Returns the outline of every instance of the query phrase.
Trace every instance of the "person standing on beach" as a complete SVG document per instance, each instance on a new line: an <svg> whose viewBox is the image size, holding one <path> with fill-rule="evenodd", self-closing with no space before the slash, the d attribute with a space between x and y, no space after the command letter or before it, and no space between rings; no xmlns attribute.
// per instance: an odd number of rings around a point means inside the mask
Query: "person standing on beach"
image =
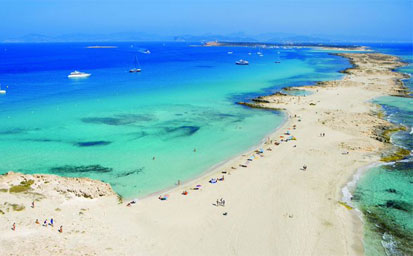
<svg viewBox="0 0 413 256"><path fill-rule="evenodd" d="M52 217L50 220L50 224L53 228L54 221Z"/></svg>
<svg viewBox="0 0 413 256"><path fill-rule="evenodd" d="M43 224L43 226L47 227L47 219L46 219Z"/></svg>
<svg viewBox="0 0 413 256"><path fill-rule="evenodd" d="M35 206L35 202L33 200L31 206L33 209Z"/></svg>
<svg viewBox="0 0 413 256"><path fill-rule="evenodd" d="M59 233L62 233L63 231L63 229L61 225L60 228L58 230Z"/></svg>
<svg viewBox="0 0 413 256"><path fill-rule="evenodd" d="M16 229L16 225L17 224L13 223L12 228L13 231L17 230Z"/></svg>

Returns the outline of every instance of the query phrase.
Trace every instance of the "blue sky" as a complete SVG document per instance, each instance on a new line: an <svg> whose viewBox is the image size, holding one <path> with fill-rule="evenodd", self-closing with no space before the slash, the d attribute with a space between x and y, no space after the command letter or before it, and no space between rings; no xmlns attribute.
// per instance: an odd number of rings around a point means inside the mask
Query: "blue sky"
<svg viewBox="0 0 413 256"><path fill-rule="evenodd" d="M248 34L271 33L281 32L303 35L320 35L341 38L355 36L368 39L412 41L413 25L413 0L407 0L252 0L106 0L0 0L0 38L9 38L32 33L50 35L57 35L71 33L92 33L145 32L166 35L193 34L203 34L207 33L222 34L241 32Z"/></svg>

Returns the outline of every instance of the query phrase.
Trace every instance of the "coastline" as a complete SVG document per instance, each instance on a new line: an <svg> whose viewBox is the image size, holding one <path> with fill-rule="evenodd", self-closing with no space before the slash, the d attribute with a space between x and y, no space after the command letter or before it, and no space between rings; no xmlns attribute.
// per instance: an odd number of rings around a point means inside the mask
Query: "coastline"
<svg viewBox="0 0 413 256"><path fill-rule="evenodd" d="M326 119L326 123L331 123L333 127L324 127L328 130L326 139L330 139L330 133L333 137L327 144L320 142L323 147L327 146L326 153L312 145L311 141L301 144L301 140L305 141L308 131L318 133L311 128L313 118L318 118L318 113L298 119L291 113L300 113L299 116L307 115L304 106L308 108L315 107L324 103L329 107L335 107L330 98L334 98L334 88L339 89L337 93L352 97L349 89L359 88L351 83L351 67L342 80L323 82L313 86L296 87L302 90L306 90L314 93L308 96L274 95L259 97L269 102L254 102L258 108L278 109L285 108L289 117L278 129L269 136L273 140L279 140L288 127L292 135L297 136L297 141L281 142L277 147L272 144L262 143L265 152L263 157L259 156L249 163L247 168L239 167L239 163L243 162L254 153L250 151L227 161L198 177L168 191L170 198L165 202L157 201L157 195L148 196L141 200L138 205L129 208L125 211L120 211L124 205L113 204L113 197L98 199L89 208L93 211L104 205L111 208L113 216L107 219L125 218L130 225L138 229L146 226L146 231L139 235L145 239L144 244L135 245L133 249L149 255L167 254L167 249L173 246L171 254L187 255L197 247L195 241L207 241L205 245L200 245L207 256L213 252L208 246L218 238L233 244L233 248L223 243L216 241L218 247L232 255L247 255L254 252L266 255L272 252L287 255L294 255L294 252L303 254L334 253L353 255L362 253L360 220L355 218L354 214L348 214L348 210L337 203L341 197L341 191L357 170L351 168L379 160L380 151L374 150L375 145L382 150L387 147L384 143L370 137L366 139L367 146L354 142L355 146L347 144L337 150L336 145L341 142L340 134L334 129L341 128L328 115L323 113L320 117ZM337 157L337 162L345 163L346 171L329 174L311 174L318 169L325 171L319 162L325 160L316 156L328 154L330 149L336 153L345 150L351 151L350 160L343 160L341 155ZM230 198L228 202L230 208L228 217L223 217L220 210L216 213L218 207L211 206L218 195ZM148 246L158 241L144 236L144 234L156 235L160 238L175 234L176 238L162 246L155 248ZM362 108L350 108L350 116L372 111L373 104L362 101ZM397 82L393 82L394 88L384 88L370 93L367 98L375 97L389 93L397 93ZM19 242L22 237L16 236L10 236L10 231L0 236L1 241L11 241L12 248L17 248ZM148 230L148 226L153 227L165 217L161 212L166 210L169 221L162 223L168 227L158 232ZM232 214L236 215L243 211L253 213L252 209L258 210L261 214L262 220L258 216L251 224L247 213L240 217L232 219ZM100 254L109 253L98 247L103 243L89 239L87 244L93 252ZM207 183L210 178L223 175L222 170L227 170L225 182L213 185ZM121 242L118 248L112 248L121 255L128 255L127 242ZM91 231L101 234L102 230L96 227L95 217L99 224L102 220L93 215L90 226ZM259 234L260 230L281 244L274 245L260 241L266 238ZM291 155L300 158L298 153L307 154L299 163L290 163L288 159ZM181 240L189 235L195 236L188 241L189 249L183 250ZM226 237L234 232L227 232L227 228L238 230L236 241ZM282 201L277 205L266 206L267 201L259 198L272 199ZM178 225L189 226L187 220L192 223L195 233L184 230ZM291 229L293 233L308 232L304 235L276 232L272 228L279 230ZM137 236L129 231L124 234L123 238L127 241ZM248 193L237 190L249 179L252 184L244 188ZM263 248L258 248L252 244L245 244L248 238L260 244ZM203 188L199 191L187 190L197 184L202 184ZM217 223L223 225L223 229L206 226L211 223ZM297 198L297 194L305 199L312 199L313 204L320 204L315 207L301 198ZM261 213L268 210L283 221L271 219L272 214ZM304 164L308 164L309 170L304 172L298 169ZM329 244L336 238L345 238L341 243ZM294 203L308 204L308 208L289 204ZM144 218L146 222L136 221L136 214ZM228 226L227 222L222 223L222 218L227 218L233 224ZM305 216L309 213L321 213L322 217L318 216ZM182 189L190 192L188 196L181 196ZM263 172L252 177L243 170L253 173ZM353 157L353 153L366 155L361 158ZM77 240L81 237L67 235L69 239ZM18 195L13 200L21 200L25 195ZM295 152L292 143L296 143L299 152ZM245 197L250 200L239 203L235 203ZM311 134L311 140L318 140L317 135ZM8 223L0 222L0 226L7 227ZM321 188L326 187L321 194L316 191ZM105 223L109 230L113 230L113 226ZM324 234L313 234L313 229ZM346 86L337 86L345 80ZM384 119L381 124L390 126ZM327 183L316 179L328 179ZM250 193L256 193L256 197L251 197ZM293 124L297 125L297 130L292 128ZM34 229L28 224L27 230ZM330 164L325 164L330 168L335 168ZM59 249L63 250L67 249L65 245L59 245L65 247ZM244 205L251 203L253 208ZM278 167L288 170L282 172ZM306 193L315 193L311 197ZM311 165L304 161L311 160ZM346 109L342 103L339 107ZM278 176L283 179L280 184ZM269 171L275 168L278 172ZM393 59L395 66L399 64ZM287 160L287 164L279 162ZM250 235L244 233L251 230ZM299 241L292 241L288 239L296 239ZM249 228L241 229L244 225ZM367 83L363 87L370 87ZM366 117L362 114L358 118ZM277 158L276 153L282 155ZM344 135L350 138L349 133ZM291 192L290 185L294 188ZM190 212L185 214L185 209ZM321 99L318 103L315 99ZM310 152L305 148L311 148ZM334 113L339 115L344 113ZM271 151L266 150L271 147ZM154 216L150 215L155 212Z"/></svg>
<svg viewBox="0 0 413 256"><path fill-rule="evenodd" d="M265 141L271 136L273 135L279 130L283 128L288 127L289 122L288 113L285 112L285 110L276 110L281 111L284 116L284 120L275 128L260 140L257 144L252 146L246 150L241 153L237 154L210 167L198 175L192 178L185 180L180 180L181 184L178 186L182 187L189 186L193 183L200 180L204 180L209 177L213 174L219 173L218 169L222 168L223 169L229 168L232 165L237 165L237 163L247 155L253 154L257 148L261 148L265 145ZM149 197L157 196L160 194L165 194L178 188L176 184L168 187L164 189L151 193L138 199L150 198ZM132 198L125 198L125 200L132 200Z"/></svg>

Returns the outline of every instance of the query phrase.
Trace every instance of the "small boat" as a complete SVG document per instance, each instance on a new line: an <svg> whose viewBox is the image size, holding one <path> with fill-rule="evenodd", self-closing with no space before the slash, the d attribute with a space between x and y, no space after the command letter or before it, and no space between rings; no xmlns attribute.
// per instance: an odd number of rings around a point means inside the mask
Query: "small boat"
<svg viewBox="0 0 413 256"><path fill-rule="evenodd" d="M77 71L76 70L72 72L68 75L68 78L82 78L89 77L91 74L83 72Z"/></svg>
<svg viewBox="0 0 413 256"><path fill-rule="evenodd" d="M141 72L141 69L139 68L133 68L128 71L131 73L136 73Z"/></svg>
<svg viewBox="0 0 413 256"><path fill-rule="evenodd" d="M250 63L247 61L242 59L240 60L235 62L236 65L247 65Z"/></svg>
<svg viewBox="0 0 413 256"><path fill-rule="evenodd" d="M248 55L252 55L251 51L250 53L249 51Z"/></svg>
<svg viewBox="0 0 413 256"><path fill-rule="evenodd" d="M138 59L137 60L137 56L135 56L134 64L134 68L130 69L129 72L132 73L136 73L141 72L141 70Z"/></svg>
<svg viewBox="0 0 413 256"><path fill-rule="evenodd" d="M233 54L233 52L231 51L229 51L228 54Z"/></svg>
<svg viewBox="0 0 413 256"><path fill-rule="evenodd" d="M255 53L258 54L256 55L263 56L263 53L259 51L260 52Z"/></svg>
<svg viewBox="0 0 413 256"><path fill-rule="evenodd" d="M0 94L6 94L6 90L2 90L1 87L1 83L0 86Z"/></svg>
<svg viewBox="0 0 413 256"><path fill-rule="evenodd" d="M277 64L282 62L278 61L275 61L274 63L278 63Z"/></svg>
<svg viewBox="0 0 413 256"><path fill-rule="evenodd" d="M150 50L147 49L142 52L145 54L150 54L151 53Z"/></svg>

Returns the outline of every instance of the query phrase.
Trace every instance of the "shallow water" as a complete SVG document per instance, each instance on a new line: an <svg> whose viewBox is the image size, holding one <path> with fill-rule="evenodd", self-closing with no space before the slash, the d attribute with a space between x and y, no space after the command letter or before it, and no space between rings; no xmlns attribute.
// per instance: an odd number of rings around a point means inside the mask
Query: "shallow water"
<svg viewBox="0 0 413 256"><path fill-rule="evenodd" d="M347 60L321 52L314 52L308 49L260 49L265 54L262 58L255 54L259 49L249 48L193 47L183 43L113 43L119 48L111 49L86 49L87 44L0 44L0 81L7 90L7 95L0 96L0 174L10 170L28 173L51 173L66 176L85 176L109 182L117 192L126 197L141 196L172 186L176 181L194 178L212 166L251 148L284 121L282 113L251 109L236 105L235 101L244 101L259 95L275 92L288 85L302 85L321 80L338 79L343 75L336 72L349 66ZM75 69L93 74L85 79L68 79L67 75ZM136 55L139 59L142 70L139 74L128 74ZM238 66L233 63L240 58L250 60L250 66ZM150 49L151 54L141 54L142 49ZM275 65L274 60L282 61Z"/></svg>

